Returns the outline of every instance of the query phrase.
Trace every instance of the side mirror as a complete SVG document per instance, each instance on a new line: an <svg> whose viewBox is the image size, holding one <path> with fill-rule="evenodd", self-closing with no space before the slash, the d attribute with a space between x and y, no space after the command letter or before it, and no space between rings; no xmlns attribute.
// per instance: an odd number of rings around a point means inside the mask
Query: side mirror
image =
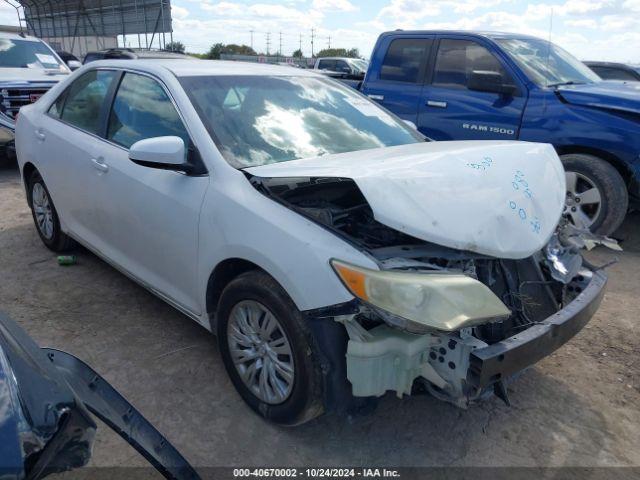
<svg viewBox="0 0 640 480"><path fill-rule="evenodd" d="M67 63L67 65L70 69L72 71L76 70L82 66L82 64L80 61L76 60L69 60Z"/></svg>
<svg viewBox="0 0 640 480"><path fill-rule="evenodd" d="M508 95L512 95L517 91L515 85L504 83L504 78L500 73L492 71L473 71L470 77L467 85L470 90Z"/></svg>
<svg viewBox="0 0 640 480"><path fill-rule="evenodd" d="M133 144L130 148L129 157L134 163L151 168L182 171L186 173L191 173L193 166L186 161L184 141L180 137L174 136L162 136L141 140Z"/></svg>

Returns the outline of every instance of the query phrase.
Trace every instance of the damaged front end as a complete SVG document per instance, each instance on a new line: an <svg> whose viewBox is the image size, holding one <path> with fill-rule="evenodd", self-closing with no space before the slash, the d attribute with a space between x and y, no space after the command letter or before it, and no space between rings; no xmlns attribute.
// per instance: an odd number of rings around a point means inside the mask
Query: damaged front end
<svg viewBox="0 0 640 480"><path fill-rule="evenodd" d="M548 355L575 335L589 320L600 304L607 278L603 270L584 261L579 250L597 243L614 244L579 230L563 221L544 248L525 258L503 258L439 245L414 237L378 222L366 198L353 180L348 178L264 178L250 176L251 183L262 193L335 233L375 261L380 270L369 270L334 259L331 265L356 300L331 318L344 325L349 338L346 347L346 374L354 397L378 397L392 390L399 396L411 393L419 382L434 396L463 407L492 392L507 402L505 383L513 375ZM312 318L318 312L308 312ZM325 310L320 316L329 316Z"/></svg>

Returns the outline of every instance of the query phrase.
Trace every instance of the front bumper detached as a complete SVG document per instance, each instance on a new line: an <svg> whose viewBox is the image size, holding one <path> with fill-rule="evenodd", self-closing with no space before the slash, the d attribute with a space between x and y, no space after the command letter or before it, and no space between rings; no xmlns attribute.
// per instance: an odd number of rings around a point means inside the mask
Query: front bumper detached
<svg viewBox="0 0 640 480"><path fill-rule="evenodd" d="M607 277L603 271L599 270L591 273L581 287L582 291L563 309L514 336L490 345L469 334L451 333L437 333L422 335L414 335L383 324L365 332L354 321L346 325L350 337L346 355L347 377L352 387L352 394L357 397L380 396L391 389L399 396L411 393L415 380L426 380L429 390L438 397L462 407L481 397L493 387L499 391L504 388L504 381L550 354L568 341L586 325L598 308L604 295Z"/></svg>
<svg viewBox="0 0 640 480"><path fill-rule="evenodd" d="M584 290L570 303L566 307L539 323L516 335L483 348L477 349L471 353L469 371L467 380L469 384L477 388L484 388L498 381L505 379L530 366L547 356L566 343L586 325L597 310L604 296L607 277L603 271L599 270L594 272L590 281Z"/></svg>

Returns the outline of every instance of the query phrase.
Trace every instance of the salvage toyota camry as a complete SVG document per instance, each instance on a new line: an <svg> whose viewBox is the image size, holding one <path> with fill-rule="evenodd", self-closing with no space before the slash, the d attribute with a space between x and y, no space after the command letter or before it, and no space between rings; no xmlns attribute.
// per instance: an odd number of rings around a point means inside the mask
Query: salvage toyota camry
<svg viewBox="0 0 640 480"><path fill-rule="evenodd" d="M313 73L281 67L227 62L139 60L94 62L79 70L35 104L22 108L17 127L17 154L38 235L50 250L65 251L80 243L215 334L225 366L240 396L261 416L281 424L300 424L325 412L352 410L389 391L401 396L420 390L462 407L493 393L507 402L506 381L571 339L588 321L602 300L606 279L604 272L583 260L578 250L588 240L563 219L565 180L562 166L551 145L517 142L429 142L407 124L350 88Z"/></svg>

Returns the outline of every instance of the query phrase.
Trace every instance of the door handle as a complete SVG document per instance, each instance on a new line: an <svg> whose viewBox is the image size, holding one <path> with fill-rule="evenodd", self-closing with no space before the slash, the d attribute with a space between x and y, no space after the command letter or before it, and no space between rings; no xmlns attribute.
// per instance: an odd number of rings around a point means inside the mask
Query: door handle
<svg viewBox="0 0 640 480"><path fill-rule="evenodd" d="M384 95L372 94L368 94L367 97L373 100L379 101L383 101L384 99Z"/></svg>
<svg viewBox="0 0 640 480"><path fill-rule="evenodd" d="M38 140L43 141L46 139L46 136L44 132L40 129L36 130L35 130L34 134Z"/></svg>
<svg viewBox="0 0 640 480"><path fill-rule="evenodd" d="M105 173L109 170L109 167L99 159L92 158L91 160L93 164L94 168L95 168L99 171Z"/></svg>
<svg viewBox="0 0 640 480"><path fill-rule="evenodd" d="M427 106L439 108L447 108L447 102L443 101L440 101L428 100L426 103Z"/></svg>

